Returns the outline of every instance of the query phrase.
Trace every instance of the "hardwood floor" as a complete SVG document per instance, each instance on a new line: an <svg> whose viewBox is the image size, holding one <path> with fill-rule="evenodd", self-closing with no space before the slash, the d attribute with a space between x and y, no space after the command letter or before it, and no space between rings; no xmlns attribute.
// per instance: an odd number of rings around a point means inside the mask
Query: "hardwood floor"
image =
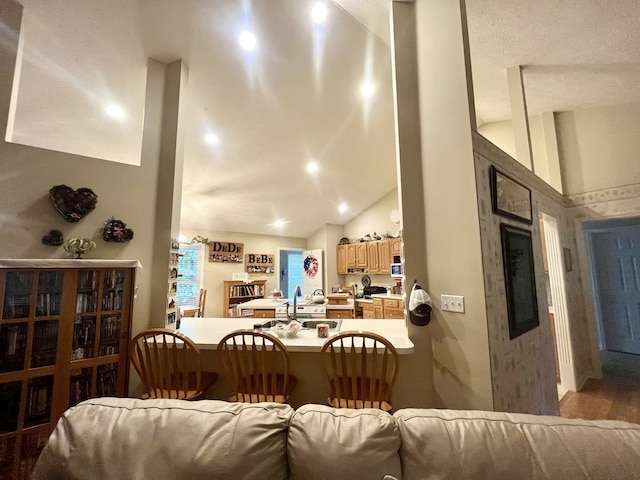
<svg viewBox="0 0 640 480"><path fill-rule="evenodd" d="M568 392L560 401L560 415L569 418L598 419L621 420L640 424L640 370L636 366L637 360L627 361L622 359L611 360L607 359L603 365L603 380L589 379L581 392ZM628 359L636 356L627 356Z"/></svg>

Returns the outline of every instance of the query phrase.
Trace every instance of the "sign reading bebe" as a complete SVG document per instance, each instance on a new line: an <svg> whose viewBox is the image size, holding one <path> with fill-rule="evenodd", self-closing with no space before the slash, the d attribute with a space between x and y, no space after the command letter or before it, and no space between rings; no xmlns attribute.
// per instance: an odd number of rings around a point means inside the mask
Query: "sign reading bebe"
<svg viewBox="0 0 640 480"><path fill-rule="evenodd" d="M246 272L249 273L273 273L275 264L274 255L262 254L245 254Z"/></svg>
<svg viewBox="0 0 640 480"><path fill-rule="evenodd" d="M242 263L243 243L221 242L214 241L209 244L209 262L228 263Z"/></svg>

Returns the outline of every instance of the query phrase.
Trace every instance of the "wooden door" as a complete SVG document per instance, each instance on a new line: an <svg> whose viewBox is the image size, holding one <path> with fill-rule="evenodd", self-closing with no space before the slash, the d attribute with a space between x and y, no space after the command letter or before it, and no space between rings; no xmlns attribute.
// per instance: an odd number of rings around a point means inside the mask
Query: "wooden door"
<svg viewBox="0 0 640 480"><path fill-rule="evenodd" d="M637 302L640 297L640 284L637 267L640 263L640 224L622 227L614 227L605 232L592 233L592 237L594 274L598 300L598 306L606 349L640 355L640 309Z"/></svg>

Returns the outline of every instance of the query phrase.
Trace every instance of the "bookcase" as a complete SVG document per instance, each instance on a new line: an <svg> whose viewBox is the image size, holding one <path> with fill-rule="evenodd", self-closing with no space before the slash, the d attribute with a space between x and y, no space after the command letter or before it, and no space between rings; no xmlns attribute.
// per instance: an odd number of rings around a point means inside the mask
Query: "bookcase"
<svg viewBox="0 0 640 480"><path fill-rule="evenodd" d="M264 298L265 294L265 288L266 280L255 280L249 283L242 281L224 281L224 287L223 314L225 318L238 317L242 314L237 306L242 303L255 299Z"/></svg>
<svg viewBox="0 0 640 480"><path fill-rule="evenodd" d="M128 342L131 323L133 291L137 261L71 260L0 260L0 479L20 480L29 478L36 460L58 419L67 408L91 397L106 396L126 396L128 387Z"/></svg>

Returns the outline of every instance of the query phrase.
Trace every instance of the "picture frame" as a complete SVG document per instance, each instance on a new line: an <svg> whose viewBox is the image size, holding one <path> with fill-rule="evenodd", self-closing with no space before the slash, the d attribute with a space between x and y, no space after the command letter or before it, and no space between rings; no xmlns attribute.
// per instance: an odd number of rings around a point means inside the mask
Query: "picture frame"
<svg viewBox="0 0 640 480"><path fill-rule="evenodd" d="M523 334L539 326L537 295L535 280L532 237L531 231L502 223L501 228L501 234L502 252L507 302L508 319L510 339L514 339Z"/></svg>
<svg viewBox="0 0 640 480"><path fill-rule="evenodd" d="M533 220L531 196L531 190L519 182L500 171L493 164L490 168L490 181L493 213L519 221L526 223L531 225Z"/></svg>
<svg viewBox="0 0 640 480"><path fill-rule="evenodd" d="M564 249L563 247L563 258L564 262L565 272L571 272L573 269L573 264L571 252L570 248L565 247Z"/></svg>

